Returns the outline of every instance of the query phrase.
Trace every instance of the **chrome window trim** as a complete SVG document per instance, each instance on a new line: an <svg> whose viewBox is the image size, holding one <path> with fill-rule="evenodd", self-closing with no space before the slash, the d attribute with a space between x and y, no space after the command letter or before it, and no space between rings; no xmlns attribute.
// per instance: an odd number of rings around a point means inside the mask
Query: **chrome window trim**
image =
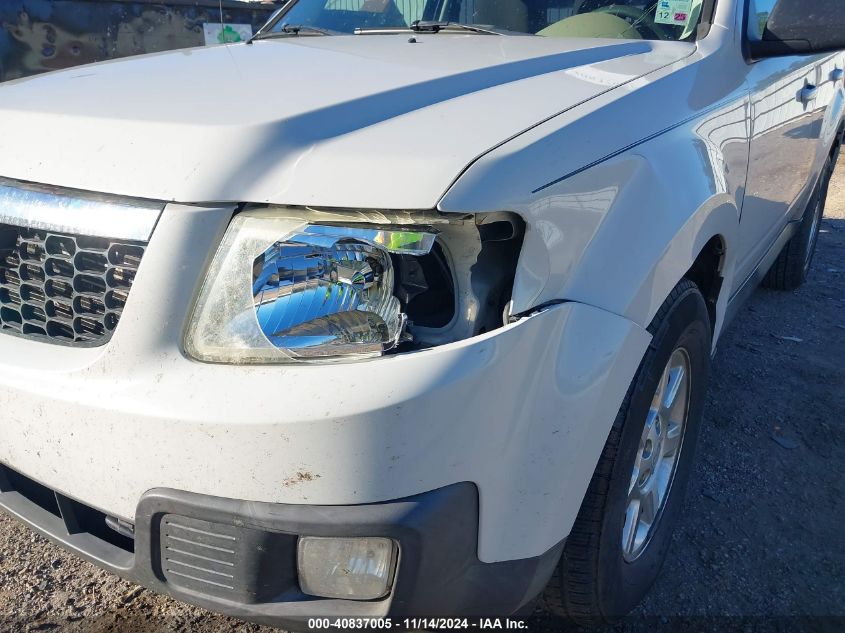
<svg viewBox="0 0 845 633"><path fill-rule="evenodd" d="M91 193L21 182L0 178L0 223L60 233L147 242L166 204L159 201L141 200L108 195Z"/></svg>

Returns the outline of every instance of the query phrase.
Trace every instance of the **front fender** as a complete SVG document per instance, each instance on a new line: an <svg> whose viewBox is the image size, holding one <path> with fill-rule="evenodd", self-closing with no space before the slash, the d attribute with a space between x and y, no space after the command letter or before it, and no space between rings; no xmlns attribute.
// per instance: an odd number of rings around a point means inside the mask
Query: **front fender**
<svg viewBox="0 0 845 633"><path fill-rule="evenodd" d="M478 196L492 207L498 194L507 202L503 207L518 213L526 220L526 234L515 281L512 311L517 314L549 301L568 300L592 305L623 316L644 327L648 325L670 291L691 266L708 240L719 235L725 248L720 274L729 281L732 277L741 204L744 193L748 160L747 95L738 91L737 98L562 179L547 184L534 182L531 174L543 174L544 152L549 153L550 139L558 136L561 148L568 146L564 127L514 152L503 148L501 156L486 157L472 167L466 181L474 186L486 183L487 190ZM460 179L440 203L441 211L471 211L473 196ZM718 332L726 305L726 297L719 296L716 327ZM515 186L521 187L525 194L513 195Z"/></svg>

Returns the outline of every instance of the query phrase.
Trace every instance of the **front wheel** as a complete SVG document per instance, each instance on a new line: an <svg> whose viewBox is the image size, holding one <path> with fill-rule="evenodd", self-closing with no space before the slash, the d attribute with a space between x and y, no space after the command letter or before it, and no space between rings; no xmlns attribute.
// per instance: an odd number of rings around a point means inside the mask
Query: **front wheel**
<svg viewBox="0 0 845 633"><path fill-rule="evenodd" d="M707 306L695 283L683 279L666 300L648 329L654 337L613 425L557 569L542 599L547 609L583 624L611 622L627 614L645 595L656 578L668 550L672 529L682 504L698 432L709 373L711 334Z"/></svg>

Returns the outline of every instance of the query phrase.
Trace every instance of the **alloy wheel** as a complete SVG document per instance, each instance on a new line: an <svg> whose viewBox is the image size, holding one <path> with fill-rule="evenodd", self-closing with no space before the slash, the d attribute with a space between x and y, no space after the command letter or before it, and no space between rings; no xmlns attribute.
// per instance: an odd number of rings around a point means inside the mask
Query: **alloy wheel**
<svg viewBox="0 0 845 633"><path fill-rule="evenodd" d="M691 372L689 355L684 348L677 348L672 354L663 372L649 409L632 471L622 534L622 547L625 560L632 563L644 552L655 529L668 498L681 452L689 409Z"/></svg>

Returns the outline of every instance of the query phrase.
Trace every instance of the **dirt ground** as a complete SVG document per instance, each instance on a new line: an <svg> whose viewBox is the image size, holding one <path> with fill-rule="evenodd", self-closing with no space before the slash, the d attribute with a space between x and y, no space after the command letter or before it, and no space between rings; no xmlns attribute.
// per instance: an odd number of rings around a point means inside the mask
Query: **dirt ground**
<svg viewBox="0 0 845 633"><path fill-rule="evenodd" d="M663 573L642 606L612 631L844 631L845 627L845 412L845 169L841 168L833 184L811 279L803 288L790 294L759 290L724 337L717 354L695 469L688 490L685 510ZM0 514L0 629L7 631L125 631L270 632L144 591L70 555ZM561 631L562 624L539 612L529 620L529 631Z"/></svg>

